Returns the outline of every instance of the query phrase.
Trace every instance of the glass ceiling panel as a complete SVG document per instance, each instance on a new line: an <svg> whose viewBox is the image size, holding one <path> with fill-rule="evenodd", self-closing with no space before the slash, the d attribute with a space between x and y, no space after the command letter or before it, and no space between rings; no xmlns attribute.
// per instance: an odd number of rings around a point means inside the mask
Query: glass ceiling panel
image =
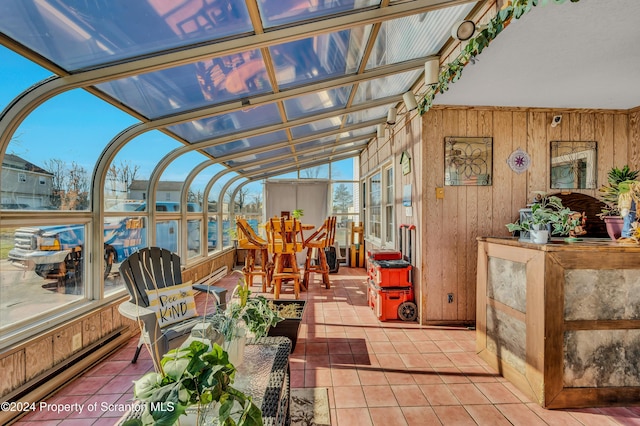
<svg viewBox="0 0 640 426"><path fill-rule="evenodd" d="M258 4L264 27L272 27L278 25L288 24L313 18L326 16L352 10L359 9L375 5L379 5L380 0L356 0L334 1L323 1L277 0L260 0Z"/></svg>
<svg viewBox="0 0 640 426"><path fill-rule="evenodd" d="M304 150L316 147L320 147L324 145L329 145L335 143L336 137L335 135L330 137L328 141L319 140L315 140L298 144L295 145L296 152L297 151ZM327 138L322 138L325 139Z"/></svg>
<svg viewBox="0 0 640 426"><path fill-rule="evenodd" d="M231 1L158 0L136 1L18 0L3 0L0 4L0 31L67 70L71 71L178 47L253 31L244 1Z"/></svg>
<svg viewBox="0 0 640 426"><path fill-rule="evenodd" d="M423 71L421 70L415 70L402 73L390 75L380 78L359 83L357 91L354 97L354 105L373 100L385 97L404 93L408 90L418 78Z"/></svg>
<svg viewBox="0 0 640 426"><path fill-rule="evenodd" d="M397 103L393 103L382 106L368 109L347 114L346 125L354 124L371 120L386 118L389 108L396 106Z"/></svg>
<svg viewBox="0 0 640 426"><path fill-rule="evenodd" d="M366 70L384 65L392 64L429 55L436 54L450 37L452 27L454 23L464 19L474 6L475 1L457 6L448 7L420 14L383 22L375 42L374 47L367 61Z"/></svg>
<svg viewBox="0 0 640 426"><path fill-rule="evenodd" d="M271 47L270 50L276 71L277 82L281 88L285 88L338 76L355 73L361 61L363 51L371 26L367 26L326 34L321 34L305 39L294 41Z"/></svg>
<svg viewBox="0 0 640 426"><path fill-rule="evenodd" d="M230 167L243 166L255 161L264 160L277 157L283 155L291 155L291 149L288 147L282 147L284 148L275 149L270 151L259 153L252 154L236 158L236 159L226 162ZM290 164L291 160L290 157L286 159ZM263 163L262 165L257 166L264 167Z"/></svg>
<svg viewBox="0 0 640 426"><path fill-rule="evenodd" d="M207 105L212 105L272 91L262 56L259 50L245 52L208 60L112 81L97 85L98 88L148 118L154 118Z"/></svg>
<svg viewBox="0 0 640 426"><path fill-rule="evenodd" d="M367 140L361 141L352 142L344 143L342 142L336 143L336 136L331 137L333 138L331 144L325 143L321 143L317 140L315 141L307 142L295 145L296 152L303 151L316 147L320 147L324 145L330 145L327 147L331 150L337 147L340 149L352 146L367 144Z"/></svg>
<svg viewBox="0 0 640 426"><path fill-rule="evenodd" d="M348 99L350 87L341 87L339 88L309 94L286 100L284 102L286 114L289 120L298 118L312 114L316 114L337 109L344 108Z"/></svg>
<svg viewBox="0 0 640 426"><path fill-rule="evenodd" d="M269 104L248 109L203 119L168 127L167 128L191 143L195 143L243 131L265 126L282 123L278 109L275 104Z"/></svg>
<svg viewBox="0 0 640 426"><path fill-rule="evenodd" d="M217 146L207 148L204 150L215 157L219 157L231 154L239 153L251 149L266 146L274 143L286 141L288 139L285 130L275 132L267 133L257 136L234 141L232 142Z"/></svg>
<svg viewBox="0 0 640 426"><path fill-rule="evenodd" d="M370 135L376 132L376 130L375 126L372 126L364 128L355 130L345 133L341 133L340 135L342 139L344 139L348 137L356 137L366 135Z"/></svg>
<svg viewBox="0 0 640 426"><path fill-rule="evenodd" d="M359 150L347 151L338 151L337 153L333 153L333 148L329 149L304 155L299 155L297 160L301 162L306 161L311 162L312 160L316 160L321 161L319 160L326 159L329 163L329 155L332 155L346 156L350 154L359 155Z"/></svg>
<svg viewBox="0 0 640 426"><path fill-rule="evenodd" d="M300 138L308 136L318 132L332 129L336 129L340 127L342 122L340 116L334 117L291 128L291 132L294 138Z"/></svg>
<svg viewBox="0 0 640 426"><path fill-rule="evenodd" d="M238 171L241 174L254 172L258 170L263 169L267 170L273 168L289 168L294 166L292 158L286 158L269 163L250 166L244 168ZM265 172L268 173L269 171Z"/></svg>

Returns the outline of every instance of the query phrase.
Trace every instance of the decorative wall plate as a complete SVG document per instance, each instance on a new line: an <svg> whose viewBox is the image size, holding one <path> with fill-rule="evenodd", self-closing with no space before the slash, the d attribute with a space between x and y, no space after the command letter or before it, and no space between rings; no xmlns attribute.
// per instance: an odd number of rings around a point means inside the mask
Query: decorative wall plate
<svg viewBox="0 0 640 426"><path fill-rule="evenodd" d="M529 168L531 161L529 154L525 151L519 148L510 154L507 160L509 167L515 172L519 174L525 171Z"/></svg>

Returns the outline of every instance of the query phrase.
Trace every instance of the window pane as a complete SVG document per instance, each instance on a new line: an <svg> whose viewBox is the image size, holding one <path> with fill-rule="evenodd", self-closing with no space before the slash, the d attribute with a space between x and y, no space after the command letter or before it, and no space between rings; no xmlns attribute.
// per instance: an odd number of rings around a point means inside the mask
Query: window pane
<svg viewBox="0 0 640 426"><path fill-rule="evenodd" d="M0 260L3 265L0 269L0 330L10 327L84 299L85 289L83 273L85 265L82 249L85 243L85 228L84 224L40 225L33 223L28 227L18 228L4 226L0 228Z"/></svg>
<svg viewBox="0 0 640 426"><path fill-rule="evenodd" d="M258 4L260 11L261 17L265 27L287 24L312 18L325 16L338 13L357 9L379 4L380 0L354 0L323 2L302 2L295 0L273 0L271 1L259 1Z"/></svg>
<svg viewBox="0 0 640 426"><path fill-rule="evenodd" d="M369 215L369 233L373 238L381 238L381 201L382 190L381 173L377 173L370 178L369 191L370 190L368 211Z"/></svg>
<svg viewBox="0 0 640 426"><path fill-rule="evenodd" d="M161 116L225 102L272 91L267 75L265 65L259 50L254 50L176 67L169 69L152 72L98 84L98 88L132 109L149 118L157 118Z"/></svg>
<svg viewBox="0 0 640 426"><path fill-rule="evenodd" d="M329 169L328 165L322 165L301 170L300 171L300 179L328 179Z"/></svg>
<svg viewBox="0 0 640 426"><path fill-rule="evenodd" d="M207 233L207 251L209 254L215 251L217 247L216 248L217 242L217 216L213 214L208 214ZM211 206L211 202L209 205Z"/></svg>
<svg viewBox="0 0 640 426"><path fill-rule="evenodd" d="M187 246L188 258L192 258L200 255L201 252L200 247L200 242L201 228L202 220L187 220Z"/></svg>
<svg viewBox="0 0 640 426"><path fill-rule="evenodd" d="M336 225L335 242L338 243L342 256L348 258L350 253L348 251L351 244L354 243L351 239L351 227L355 222L355 224L359 223L360 219L359 215L341 215L337 214Z"/></svg>
<svg viewBox="0 0 640 426"><path fill-rule="evenodd" d="M395 224L394 215L394 189L393 168L390 167L385 170L385 209L385 220L386 226L384 238L385 242L394 242L394 236Z"/></svg>
<svg viewBox="0 0 640 426"><path fill-rule="evenodd" d="M179 229L177 220L156 220L156 239L155 246L166 249L177 254L178 248Z"/></svg>
<svg viewBox="0 0 640 426"><path fill-rule="evenodd" d="M105 294L109 294L125 287L121 275L116 273L118 264L125 260L129 256L136 251L147 246L147 218L142 216L107 216L104 221L105 269ZM131 203L131 205L141 205L138 203ZM144 205L140 208L144 209Z"/></svg>
<svg viewBox="0 0 640 426"><path fill-rule="evenodd" d="M145 1L40 1L6 0L1 3L0 26L6 34L68 70L83 68L109 61L114 61L135 56L247 32L252 30L245 2Z"/></svg>
<svg viewBox="0 0 640 426"><path fill-rule="evenodd" d="M354 197L354 189L358 187L358 183L355 182L351 183L334 183L332 191L332 214L349 213L357 212L357 207L355 204L356 200Z"/></svg>

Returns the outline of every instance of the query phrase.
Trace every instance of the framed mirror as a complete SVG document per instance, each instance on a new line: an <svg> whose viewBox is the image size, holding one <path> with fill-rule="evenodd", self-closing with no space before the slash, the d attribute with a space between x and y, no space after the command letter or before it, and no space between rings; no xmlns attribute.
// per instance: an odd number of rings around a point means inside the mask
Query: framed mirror
<svg viewBox="0 0 640 426"><path fill-rule="evenodd" d="M445 137L445 151L444 155L445 163L444 184L450 186L488 186L492 185L492 138L488 137Z"/></svg>
<svg viewBox="0 0 640 426"><path fill-rule="evenodd" d="M595 189L597 185L597 142L593 141L551 141L550 158L550 188L555 189Z"/></svg>

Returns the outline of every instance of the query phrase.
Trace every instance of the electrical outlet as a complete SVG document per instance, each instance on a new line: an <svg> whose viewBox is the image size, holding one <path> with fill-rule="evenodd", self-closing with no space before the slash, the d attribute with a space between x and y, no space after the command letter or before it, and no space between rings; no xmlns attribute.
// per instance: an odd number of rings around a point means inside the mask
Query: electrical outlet
<svg viewBox="0 0 640 426"><path fill-rule="evenodd" d="M450 303L450 304L454 302L454 294L452 293L448 293L447 298L448 303Z"/></svg>
<svg viewBox="0 0 640 426"><path fill-rule="evenodd" d="M435 189L436 193L436 199L444 199L444 188L442 187L438 187Z"/></svg>

